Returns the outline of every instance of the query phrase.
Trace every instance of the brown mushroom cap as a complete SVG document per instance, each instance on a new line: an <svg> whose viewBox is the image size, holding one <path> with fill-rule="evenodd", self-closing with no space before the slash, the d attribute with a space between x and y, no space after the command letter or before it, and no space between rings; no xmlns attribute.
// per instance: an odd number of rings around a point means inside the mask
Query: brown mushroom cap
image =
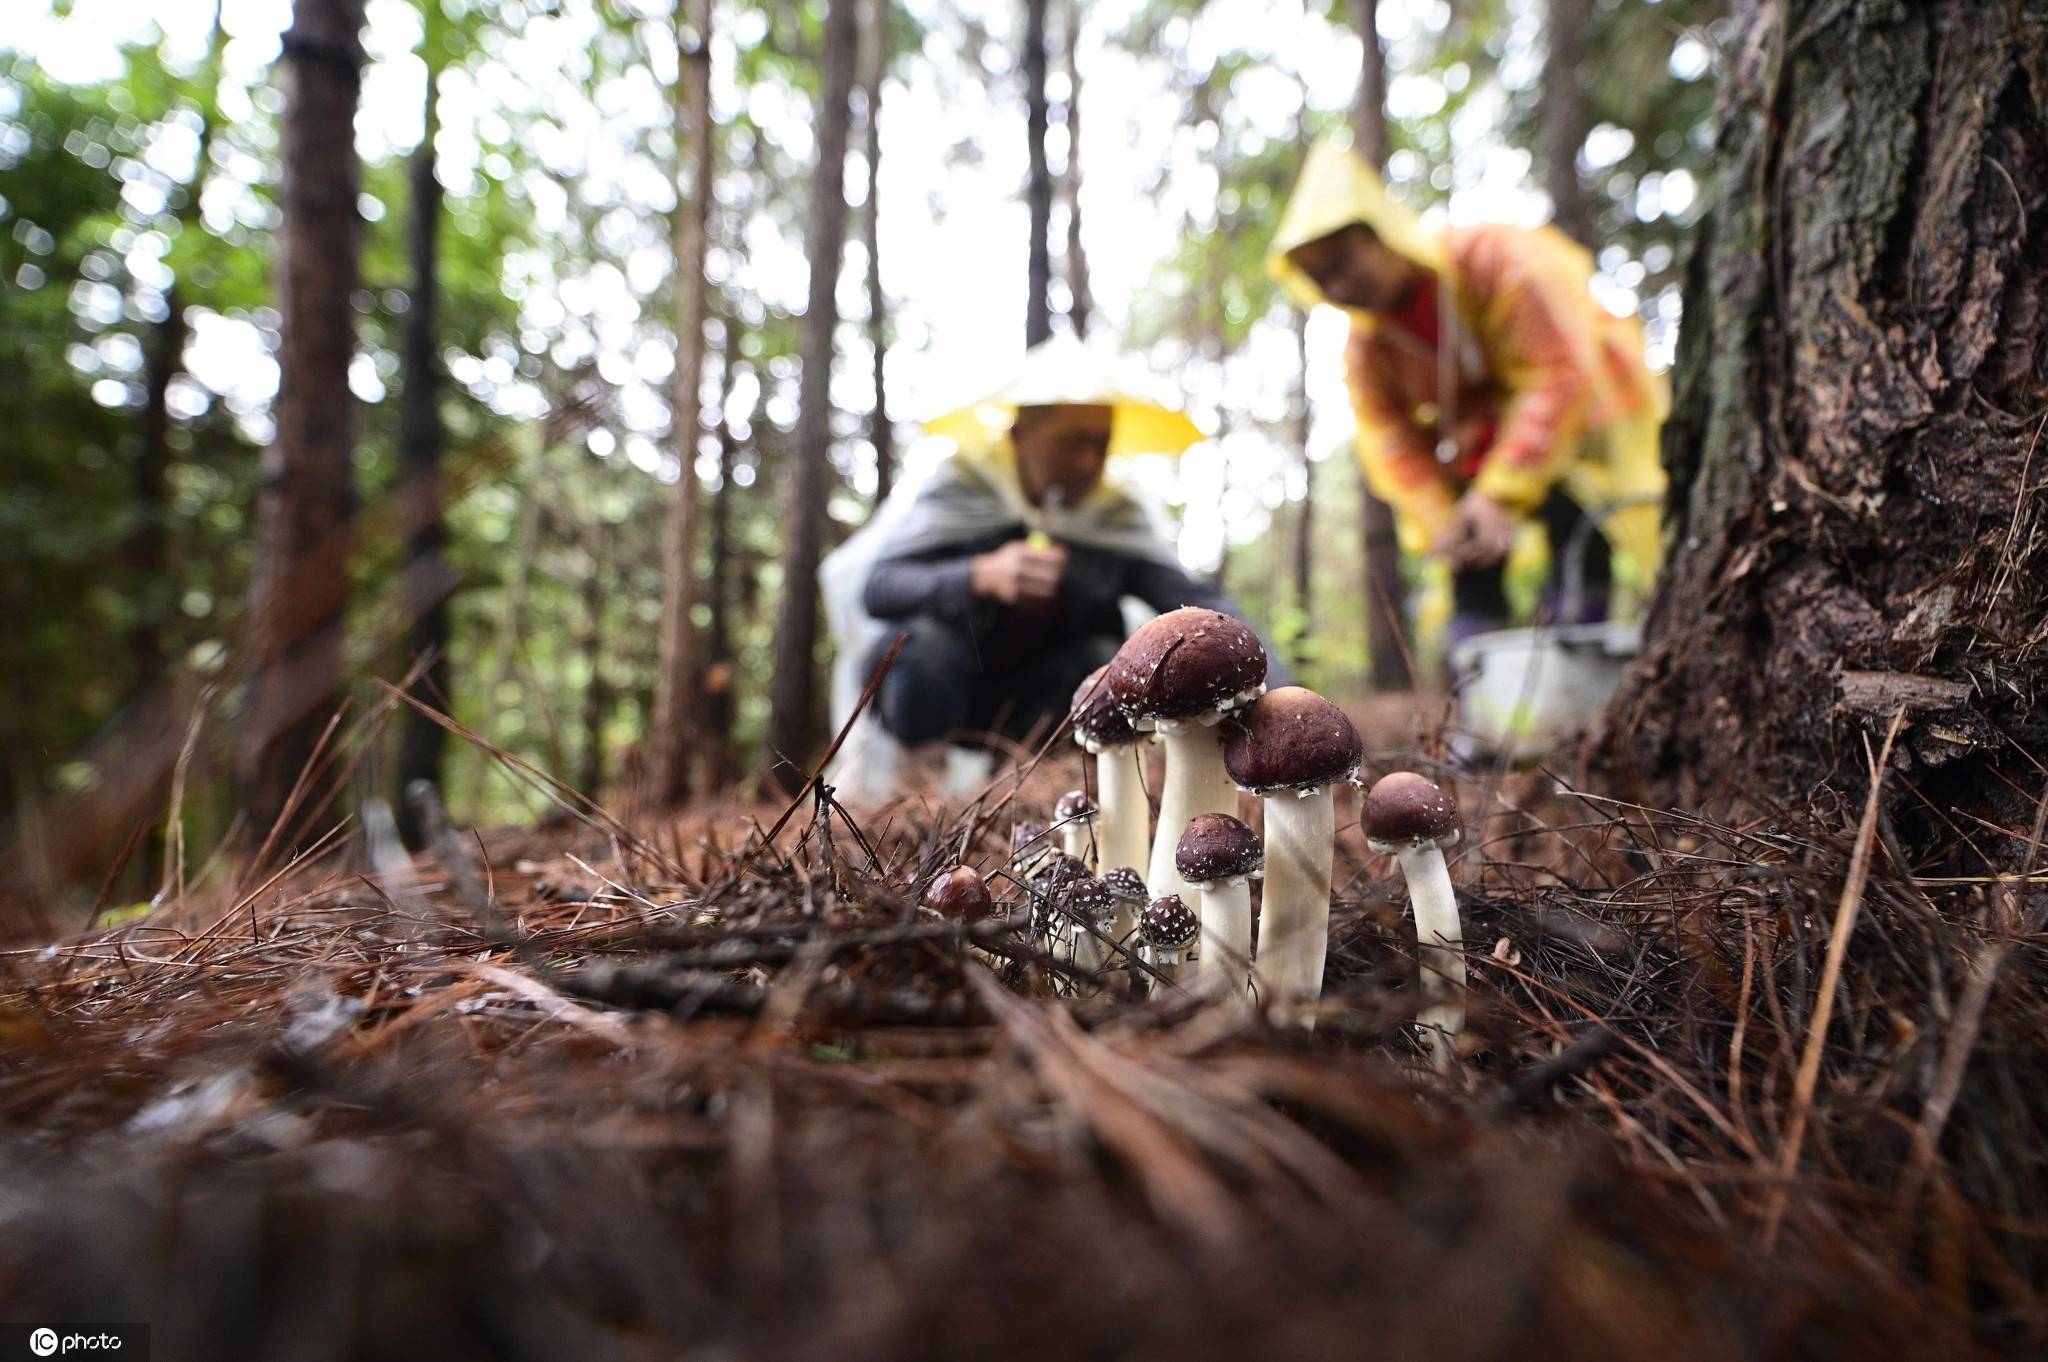
<svg viewBox="0 0 2048 1362"><path fill-rule="evenodd" d="M1088 921L1099 929L1106 930L1115 915L1117 903L1114 894L1102 880L1090 875L1068 883L1060 896L1060 903L1067 911Z"/></svg>
<svg viewBox="0 0 2048 1362"><path fill-rule="evenodd" d="M1362 738L1346 714L1334 703L1303 687L1284 687L1261 696L1236 717L1224 739L1225 770L1238 786L1259 794L1286 789L1309 791L1355 778L1363 755Z"/></svg>
<svg viewBox="0 0 2048 1362"><path fill-rule="evenodd" d="M1058 847L1049 836L1046 825L1035 821L1021 820L1012 826L1010 860L1020 873L1028 874L1038 869L1046 857L1052 854Z"/></svg>
<svg viewBox="0 0 2048 1362"><path fill-rule="evenodd" d="M1076 741L1091 751L1137 743L1139 736L1126 712L1117 702L1114 690L1106 681L1111 665L1106 664L1091 673L1076 691L1071 709L1071 720Z"/></svg>
<svg viewBox="0 0 2048 1362"><path fill-rule="evenodd" d="M1081 880L1092 878L1086 864L1079 859L1060 851L1054 851L1031 878L1032 885L1041 892L1056 896L1065 892L1069 886Z"/></svg>
<svg viewBox="0 0 2048 1362"><path fill-rule="evenodd" d="M1364 800L1361 821L1371 849L1383 853L1428 846L1445 846L1456 842L1460 834L1459 815L1455 801L1436 784L1413 772L1394 772L1378 780Z"/></svg>
<svg viewBox="0 0 2048 1362"><path fill-rule="evenodd" d="M1072 790L1061 796L1054 807L1055 822L1066 823L1091 817L1098 811L1094 801L1082 790Z"/></svg>
<svg viewBox="0 0 2048 1362"><path fill-rule="evenodd" d="M1217 813L1203 813L1190 821L1177 846L1175 863L1178 874L1191 884L1204 888L1228 880L1239 880L1258 873L1263 865L1263 848L1259 837L1249 826L1233 816Z"/></svg>
<svg viewBox="0 0 2048 1362"><path fill-rule="evenodd" d="M993 898L981 876L965 865L957 865L931 880L923 896L923 905L947 917L971 922L986 917L994 910Z"/></svg>
<svg viewBox="0 0 2048 1362"><path fill-rule="evenodd" d="M1109 870L1101 877L1104 883L1119 900L1126 902L1143 902L1147 900L1149 891L1141 873L1129 866L1120 866Z"/></svg>
<svg viewBox="0 0 2048 1362"><path fill-rule="evenodd" d="M1199 920L1178 895L1169 895L1152 901L1142 913L1140 919L1140 934L1146 943L1160 950L1185 950L1194 944L1199 928Z"/></svg>
<svg viewBox="0 0 2048 1362"><path fill-rule="evenodd" d="M1109 665L1107 688L1134 724L1143 728L1158 720L1199 719L1229 710L1235 702L1264 683L1268 661L1262 644L1250 627L1231 616L1199 607L1182 607L1147 622L1128 639Z"/></svg>

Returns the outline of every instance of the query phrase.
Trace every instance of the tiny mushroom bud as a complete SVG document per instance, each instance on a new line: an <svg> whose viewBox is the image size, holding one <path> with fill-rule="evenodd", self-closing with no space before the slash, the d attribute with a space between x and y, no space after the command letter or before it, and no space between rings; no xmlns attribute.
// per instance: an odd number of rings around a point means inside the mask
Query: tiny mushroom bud
<svg viewBox="0 0 2048 1362"><path fill-rule="evenodd" d="M1177 846L1176 868L1181 877L1200 891L1200 951L1195 972L1199 989L1239 1008L1246 1002L1246 978L1252 954L1252 921L1249 881L1263 873L1263 849L1258 835L1247 825L1229 814L1205 813L1190 821Z"/></svg>
<svg viewBox="0 0 2048 1362"><path fill-rule="evenodd" d="M1101 877L1121 904L1135 904L1141 911L1148 898L1148 892L1142 876L1135 868L1126 865L1113 868ZM1135 909L1131 915L1135 919L1136 913Z"/></svg>
<svg viewBox="0 0 2048 1362"><path fill-rule="evenodd" d="M1076 883L1091 878L1085 863L1062 852L1054 851L1039 863L1039 867L1030 880L1034 904L1034 925L1038 931L1057 940L1066 939L1069 935L1067 918L1057 911L1057 906Z"/></svg>
<svg viewBox="0 0 2048 1362"><path fill-rule="evenodd" d="M1065 885L1059 901L1067 916L1067 929L1073 940L1072 960L1077 967L1090 971L1101 971L1108 961L1109 947L1104 939L1113 927L1118 907L1116 896L1102 879L1086 875Z"/></svg>
<svg viewBox="0 0 2048 1362"><path fill-rule="evenodd" d="M1166 745L1166 769L1157 825L1147 867L1147 881L1155 894L1186 893L1190 888L1174 869L1174 854L1180 832L1197 813L1236 811L1236 794L1223 768L1216 726L1225 715L1251 701L1263 691L1267 667L1265 648L1250 627L1230 615L1197 607L1183 607L1150 620L1128 639L1111 662L1106 682L1114 699L1138 729L1156 729Z"/></svg>
<svg viewBox="0 0 2048 1362"><path fill-rule="evenodd" d="M1135 865L1145 860L1150 844L1150 807L1144 784L1142 745L1148 739L1134 728L1128 715L1114 701L1112 689L1106 684L1107 664L1090 675L1076 692L1071 713L1075 741L1095 757L1100 804L1099 865Z"/></svg>
<svg viewBox="0 0 2048 1362"><path fill-rule="evenodd" d="M1072 790L1061 796L1055 805L1054 818L1066 854L1092 863L1095 844L1093 828L1097 807L1084 790Z"/></svg>
<svg viewBox="0 0 2048 1362"><path fill-rule="evenodd" d="M1058 848L1050 836L1045 824L1027 820L1020 820L1012 826L1010 860L1013 871L1018 877L1028 879L1035 875Z"/></svg>
<svg viewBox="0 0 2048 1362"><path fill-rule="evenodd" d="M1261 696L1234 721L1226 743L1226 768L1238 785L1263 797L1266 841L1266 880L1255 975L1261 997L1279 1018L1313 1026L1313 1015L1299 1015L1319 1000L1327 951L1331 879L1335 841L1334 786L1354 780L1364 751L1361 736L1342 710L1322 696L1300 687L1284 687Z"/></svg>
<svg viewBox="0 0 2048 1362"><path fill-rule="evenodd" d="M1169 981L1178 982L1182 960L1195 943L1199 928L1198 919L1178 895L1168 895L1153 900L1143 911L1140 918L1140 933L1155 968Z"/></svg>
<svg viewBox="0 0 2048 1362"><path fill-rule="evenodd" d="M1418 1023L1425 1028L1433 1056L1440 1067L1449 1067L1453 1054L1451 1039L1462 1029L1466 1013L1462 996L1465 980L1462 925L1442 848L1455 844L1460 836L1458 809L1443 789L1416 773L1396 771L1374 784L1365 801L1361 818L1371 851L1395 856L1407 883L1416 921L1422 993L1433 1002L1418 1014Z"/></svg>
<svg viewBox="0 0 2048 1362"><path fill-rule="evenodd" d="M994 910L993 899L982 877L966 865L957 865L935 877L927 887L922 900L923 906L951 919L968 922L978 921L989 916Z"/></svg>

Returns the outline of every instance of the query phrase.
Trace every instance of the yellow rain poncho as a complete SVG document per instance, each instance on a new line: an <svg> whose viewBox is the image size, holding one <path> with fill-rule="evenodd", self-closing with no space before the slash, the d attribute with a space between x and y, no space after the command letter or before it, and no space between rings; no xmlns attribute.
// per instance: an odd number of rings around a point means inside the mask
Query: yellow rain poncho
<svg viewBox="0 0 2048 1362"><path fill-rule="evenodd" d="M1665 485L1657 438L1668 404L1663 383L1645 367L1640 324L1608 314L1587 291L1593 268L1589 254L1555 229L1482 225L1430 232L1344 143L1327 140L1312 149L1269 253L1269 270L1304 307L1328 301L1287 253L1356 222L1368 226L1387 247L1434 274L1439 292L1427 339L1387 316L1354 310L1346 372L1357 420L1356 448L1371 489L1395 509L1405 549L1423 553L1450 522L1458 495L1468 486L1526 517L1540 507L1554 485L1600 519L1606 536L1643 587L1662 558L1658 508Z"/></svg>

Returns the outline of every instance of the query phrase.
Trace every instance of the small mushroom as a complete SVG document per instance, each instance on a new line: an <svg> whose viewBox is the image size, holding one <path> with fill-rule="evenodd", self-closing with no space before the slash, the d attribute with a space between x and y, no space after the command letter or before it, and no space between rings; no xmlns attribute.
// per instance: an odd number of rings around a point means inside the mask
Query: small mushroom
<svg viewBox="0 0 2048 1362"><path fill-rule="evenodd" d="M1010 863L1014 874L1019 878L1028 880L1041 870L1049 857L1058 850L1044 823L1021 819L1012 826Z"/></svg>
<svg viewBox="0 0 2048 1362"><path fill-rule="evenodd" d="M1237 796L1224 770L1215 726L1228 714L1255 699L1264 689L1268 658L1255 632L1235 617L1199 607L1184 607L1154 618L1131 635L1111 662L1105 681L1114 704L1123 709L1136 729L1158 731L1166 747L1166 769L1157 823L1147 865L1147 882L1156 896L1192 891L1173 868L1179 833L1201 812L1235 813Z"/></svg>
<svg viewBox="0 0 2048 1362"><path fill-rule="evenodd" d="M958 864L934 878L926 888L922 901L922 905L947 918L964 922L975 922L990 916L994 910L993 898L981 876L968 866Z"/></svg>
<svg viewBox="0 0 2048 1362"><path fill-rule="evenodd" d="M1147 858L1150 842L1150 804L1145 787L1142 752L1148 736L1137 731L1126 713L1114 702L1111 688L1104 683L1109 669L1107 664L1090 675L1076 692L1071 713L1074 740L1095 758L1100 807L1098 834L1099 866L1137 865Z"/></svg>
<svg viewBox="0 0 2048 1362"><path fill-rule="evenodd" d="M1095 861L1096 839L1094 835L1097 807L1084 790L1076 789L1063 794L1054 807L1054 825L1058 830L1065 853L1092 865Z"/></svg>
<svg viewBox="0 0 2048 1362"><path fill-rule="evenodd" d="M1072 940L1072 961L1078 969L1099 973L1107 965L1110 944L1104 939L1113 928L1118 906L1116 896L1103 880L1090 875L1068 882L1058 901L1065 914L1064 925Z"/></svg>
<svg viewBox="0 0 2048 1362"><path fill-rule="evenodd" d="M1208 813L1191 820L1177 845L1176 872L1200 892L1200 948L1195 975L1198 990L1236 1007L1246 1002L1246 981L1252 955L1252 918L1249 883L1263 873L1263 848L1257 833L1232 815Z"/></svg>
<svg viewBox="0 0 2048 1362"><path fill-rule="evenodd" d="M1312 1006L1319 1000L1327 952L1331 881L1335 840L1334 786L1354 780L1364 752L1361 736L1342 710L1322 696L1301 687L1284 687L1261 696L1234 721L1226 743L1225 768L1238 785L1262 797L1266 845L1266 878L1255 974L1261 998L1279 1018L1313 1026Z"/></svg>
<svg viewBox="0 0 2048 1362"><path fill-rule="evenodd" d="M1179 895L1166 895L1153 900L1140 915L1140 933L1154 968L1169 981L1178 982L1183 961L1197 939L1199 921Z"/></svg>
<svg viewBox="0 0 2048 1362"><path fill-rule="evenodd" d="M1454 1052L1451 1040L1463 1027L1465 970L1461 919L1442 849L1460 840L1459 813L1451 797L1427 778L1411 772L1395 772L1377 782L1366 797L1361 818L1371 851L1395 856L1408 887L1416 923L1422 993L1433 1002L1418 1014L1417 1021L1426 1031L1432 1054L1440 1069L1450 1066Z"/></svg>
<svg viewBox="0 0 2048 1362"><path fill-rule="evenodd" d="M1085 864L1077 858L1055 850L1038 863L1038 868L1029 881L1033 897L1034 929L1054 942L1069 940L1068 919L1058 911L1058 906L1075 883L1092 878Z"/></svg>

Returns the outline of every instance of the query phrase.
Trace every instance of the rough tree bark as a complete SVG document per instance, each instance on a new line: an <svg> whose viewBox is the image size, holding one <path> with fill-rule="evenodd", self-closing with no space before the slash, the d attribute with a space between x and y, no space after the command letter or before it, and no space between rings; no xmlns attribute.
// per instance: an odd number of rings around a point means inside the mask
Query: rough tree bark
<svg viewBox="0 0 2048 1362"><path fill-rule="evenodd" d="M1415 684L1409 668L1398 539L1391 509L1371 492L1360 468L1358 472L1365 571L1363 599L1369 660L1368 685L1376 692L1406 691ZM1362 41L1360 77L1354 111L1354 132L1358 153L1376 168L1383 168L1391 148L1385 109L1385 57L1376 24L1378 0L1354 0L1354 23Z"/></svg>
<svg viewBox="0 0 2048 1362"><path fill-rule="evenodd" d="M870 0L863 30L861 56L867 184L866 207L862 217L867 268L867 335L872 355L874 400L867 428L876 463L875 505L885 502L893 487L895 457L893 424L888 413L885 367L887 348L887 312L879 258L879 164L881 151L879 118L882 87L888 65L891 0Z"/></svg>
<svg viewBox="0 0 2048 1362"><path fill-rule="evenodd" d="M1068 83L1063 120L1068 134L1068 147L1060 186L1067 210L1064 262L1069 295L1068 316L1076 336L1086 339L1092 310L1092 295L1082 233L1080 194L1082 181L1080 156L1081 124L1078 48L1080 37L1080 0L1064 0L1063 60Z"/></svg>
<svg viewBox="0 0 2048 1362"><path fill-rule="evenodd" d="M786 504L789 518L776 627L767 759L770 780L793 792L807 776L817 719L819 598L817 572L824 536L832 433L830 383L837 313L836 293L845 233L844 167L849 135L849 100L857 49L857 0L828 0L821 58L821 94L816 116L818 160L811 187L805 249L810 272L807 308L801 325L799 410Z"/></svg>
<svg viewBox="0 0 2048 1362"><path fill-rule="evenodd" d="M1648 619L1648 644L1597 734L1604 757L1703 799L1736 790L1755 800L1861 804L1866 749L1902 706L1909 719L1887 787L1904 841L1953 842L1960 826L1992 862L2021 860L2048 740L2048 597L2048 515L2041 493L2048 455L2040 446L2048 336L2048 46L2039 7L2014 0L1838 5L1797 0L1741 7L1717 122L1722 197L1704 223L1688 287L1676 407L1665 438L1677 542ZM2002 836L1946 812L1957 804L2019 833Z"/></svg>
<svg viewBox="0 0 2048 1362"><path fill-rule="evenodd" d="M1579 243L1591 244L1592 232L1588 201L1578 171L1578 158L1591 126L1581 68L1583 34L1589 18L1590 0L1549 0L1546 25L1546 54L1542 75L1543 174L1545 188L1553 204L1553 223Z"/></svg>
<svg viewBox="0 0 2048 1362"><path fill-rule="evenodd" d="M698 658L693 614L697 599L696 554L701 496L696 464L701 422L701 396L708 303L705 273L714 166L710 100L710 0L692 0L679 12L688 28L677 33L678 69L674 123L679 165L686 156L692 167L687 185L679 174L672 240L676 361L671 390L672 442L680 470L663 540L663 596L654 705L647 740L642 797L653 808L680 803L688 797Z"/></svg>
<svg viewBox="0 0 2048 1362"><path fill-rule="evenodd" d="M1026 193L1030 222L1027 279L1026 347L1037 345L1050 336L1050 222L1052 199L1052 185L1046 149L1049 115L1046 86L1048 70L1047 21L1048 0L1023 0L1025 15L1022 61L1027 101L1027 132L1029 165Z"/></svg>
<svg viewBox="0 0 2048 1362"><path fill-rule="evenodd" d="M352 463L355 411L347 374L355 349L353 294L357 281L359 167L352 134L360 87L362 0L300 0L281 50L286 106L281 132L281 233L276 293L282 318L281 385L275 408L276 436L264 454L245 656L248 681L238 764L245 807L259 838L277 822L341 698L345 682L345 625L355 492ZM320 803L316 781L305 806Z"/></svg>
<svg viewBox="0 0 2048 1362"><path fill-rule="evenodd" d="M446 572L442 467L445 437L439 402L438 321L438 243L443 194L435 172L438 71L430 64L424 106L423 136L410 165L411 219L409 227L413 277L401 344L399 439L401 517L407 536L405 567L425 579L440 579ZM408 707L402 713L395 807L403 836L416 847L425 843L415 800L403 796L416 780L439 786L447 733L428 716ZM407 667L430 657L419 688L430 702L445 706L449 693L450 612L446 593L437 593L409 628Z"/></svg>

